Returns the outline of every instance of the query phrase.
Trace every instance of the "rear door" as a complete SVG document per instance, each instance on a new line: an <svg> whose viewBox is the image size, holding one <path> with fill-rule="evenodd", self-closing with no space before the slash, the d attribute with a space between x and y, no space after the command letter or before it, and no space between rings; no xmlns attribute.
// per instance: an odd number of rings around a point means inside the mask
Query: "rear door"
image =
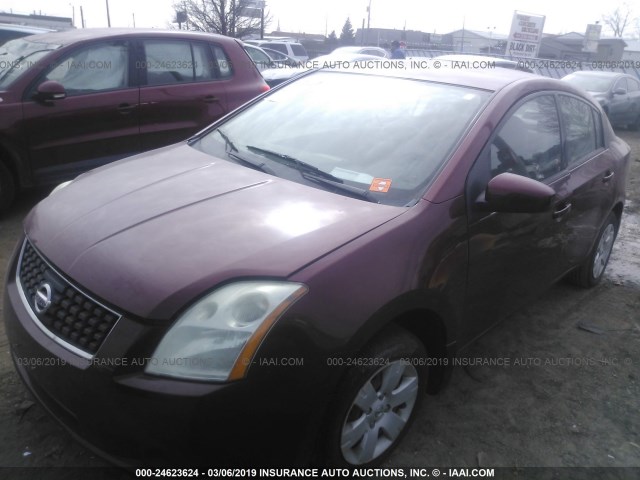
<svg viewBox="0 0 640 480"><path fill-rule="evenodd" d="M103 40L71 50L54 62L38 81L25 92L23 101L24 121L23 130L27 132L30 161L36 182L43 183L60 181L92 168L139 151L139 130L138 117L139 91L134 78L130 55L131 45L129 41L119 40ZM53 80L62 84L66 91L66 98L43 103L31 99L38 85L47 80Z"/></svg>
<svg viewBox="0 0 640 480"><path fill-rule="evenodd" d="M139 44L139 59L136 63L140 70L142 82L140 93L140 128L142 148L146 150L182 141L227 113L227 84L233 75L232 65L226 56L222 47L203 42L169 38L171 39L144 39Z"/></svg>
<svg viewBox="0 0 640 480"><path fill-rule="evenodd" d="M587 257L594 243L601 226L611 210L615 199L616 171L615 159L609 150L605 148L602 129L602 118L600 112L582 99L568 94L559 94L558 102L563 128L565 158L569 175L566 185L566 201L571 209L566 218L568 240L563 255L571 266L577 266Z"/></svg>
<svg viewBox="0 0 640 480"><path fill-rule="evenodd" d="M611 95L611 100L609 106L609 117L613 125L624 125L628 123L630 116L630 106L627 82L625 77L617 79L614 84ZM625 93L620 93L616 94L615 92L620 89L625 91Z"/></svg>
<svg viewBox="0 0 640 480"><path fill-rule="evenodd" d="M631 103L630 112L630 117L628 120L628 125L630 125L637 130L640 129L640 83L636 79L627 77L627 83L629 100Z"/></svg>

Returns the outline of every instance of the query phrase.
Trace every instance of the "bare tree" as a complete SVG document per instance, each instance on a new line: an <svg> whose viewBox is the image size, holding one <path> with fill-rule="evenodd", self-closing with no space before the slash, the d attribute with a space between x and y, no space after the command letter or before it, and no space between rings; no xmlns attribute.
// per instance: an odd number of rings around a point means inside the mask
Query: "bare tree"
<svg viewBox="0 0 640 480"><path fill-rule="evenodd" d="M607 15L603 15L602 18L603 23L612 30L615 37L622 37L626 28L637 19L632 18L632 11L628 4L624 3L616 8L613 12Z"/></svg>
<svg viewBox="0 0 640 480"><path fill-rule="evenodd" d="M261 30L261 9L253 8L256 2L251 0L182 0L173 4L178 18L186 18L185 25L188 30L210 32L238 38L253 34L259 34ZM265 11L264 16L264 29L268 25L271 16ZM185 12L181 17L180 12Z"/></svg>

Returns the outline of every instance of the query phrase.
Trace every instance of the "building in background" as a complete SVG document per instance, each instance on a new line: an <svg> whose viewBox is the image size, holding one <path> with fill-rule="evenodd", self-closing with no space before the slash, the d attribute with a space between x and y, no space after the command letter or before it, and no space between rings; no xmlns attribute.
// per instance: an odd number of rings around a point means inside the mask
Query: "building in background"
<svg viewBox="0 0 640 480"><path fill-rule="evenodd" d="M443 44L450 46L447 49L457 53L493 55L492 54L504 55L506 44L508 35L490 31L483 31L464 29L460 29L443 35Z"/></svg>
<svg viewBox="0 0 640 480"><path fill-rule="evenodd" d="M596 52L584 52L585 35L577 32L570 32L570 33L559 35L544 35L540 46L539 57L543 58L565 60L586 60L609 61L617 61L622 59L624 50L627 45L626 41L620 38L599 38Z"/></svg>
<svg viewBox="0 0 640 480"><path fill-rule="evenodd" d="M61 17L44 15L30 14L28 15L0 12L0 23L36 27L54 30L66 30L74 28L73 19L69 17Z"/></svg>
<svg viewBox="0 0 640 480"><path fill-rule="evenodd" d="M623 51L622 60L640 61L640 40L636 39L627 39L624 41L628 44Z"/></svg>

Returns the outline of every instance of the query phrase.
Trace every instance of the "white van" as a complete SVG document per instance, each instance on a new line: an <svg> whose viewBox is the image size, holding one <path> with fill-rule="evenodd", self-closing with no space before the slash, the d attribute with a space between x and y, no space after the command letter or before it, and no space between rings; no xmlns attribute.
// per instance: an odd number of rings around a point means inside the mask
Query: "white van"
<svg viewBox="0 0 640 480"><path fill-rule="evenodd" d="M296 42L282 41L266 40L245 40L246 43L264 48L272 49L287 55L299 61L306 62L309 58L307 51L302 44Z"/></svg>

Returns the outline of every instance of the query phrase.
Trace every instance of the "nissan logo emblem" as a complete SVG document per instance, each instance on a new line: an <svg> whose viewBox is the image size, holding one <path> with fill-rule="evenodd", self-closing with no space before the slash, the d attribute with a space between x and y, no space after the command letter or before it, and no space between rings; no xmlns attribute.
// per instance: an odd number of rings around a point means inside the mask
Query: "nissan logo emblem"
<svg viewBox="0 0 640 480"><path fill-rule="evenodd" d="M48 309L51 304L52 295L51 286L45 282L44 284L40 285L36 291L34 301L34 306L35 310L38 314L42 314Z"/></svg>

